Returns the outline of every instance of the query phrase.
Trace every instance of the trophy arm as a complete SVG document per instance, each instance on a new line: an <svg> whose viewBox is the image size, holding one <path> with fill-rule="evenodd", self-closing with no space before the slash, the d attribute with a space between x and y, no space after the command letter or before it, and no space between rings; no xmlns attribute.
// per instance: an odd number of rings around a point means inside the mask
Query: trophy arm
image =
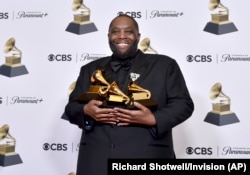
<svg viewBox="0 0 250 175"><path fill-rule="evenodd" d="M129 97L120 90L116 82L112 82L111 84L108 92L111 94L117 95L122 97L125 103L125 104L129 104L131 100Z"/></svg>
<svg viewBox="0 0 250 175"><path fill-rule="evenodd" d="M225 10L227 16L229 13L229 9L227 7L220 3L218 7L219 8L221 8ZM223 13L225 11L219 11L219 13Z"/></svg>
<svg viewBox="0 0 250 175"><path fill-rule="evenodd" d="M222 92L221 93L219 96L225 98L225 100L220 100L220 102L225 102L229 104L231 103L231 101L230 97L225 94Z"/></svg>
<svg viewBox="0 0 250 175"><path fill-rule="evenodd" d="M151 92L148 90L143 88L136 84L136 83L133 82L129 85L128 90L131 92L143 92L147 94L147 98L150 99L151 97Z"/></svg>
<svg viewBox="0 0 250 175"><path fill-rule="evenodd" d="M107 97L110 87L110 85L106 86L101 86L99 89L98 94L102 97Z"/></svg>

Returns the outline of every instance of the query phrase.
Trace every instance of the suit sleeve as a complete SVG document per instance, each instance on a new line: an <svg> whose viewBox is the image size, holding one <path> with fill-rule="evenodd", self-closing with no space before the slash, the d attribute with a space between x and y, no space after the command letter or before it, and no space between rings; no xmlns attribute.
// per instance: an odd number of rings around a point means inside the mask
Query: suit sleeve
<svg viewBox="0 0 250 175"><path fill-rule="evenodd" d="M154 113L156 120L157 126L153 128L151 128L151 134L155 137L159 137L163 136L170 130L187 119L192 115L194 109L194 105L185 82L183 75L176 61L172 60L166 69L166 73L165 77L166 81L165 87L166 93L166 103L163 105L156 111Z"/></svg>
<svg viewBox="0 0 250 175"><path fill-rule="evenodd" d="M70 95L69 98L68 102L65 108L65 114L67 117L70 123L78 125L78 127L79 127L86 130L91 130L93 127L94 123L93 119L88 116L84 114L83 108L86 103L80 103L77 99L77 97L88 90L90 80L89 79L90 76L84 76L89 73L85 71L84 67L82 67L79 75L77 79L75 88L74 89Z"/></svg>

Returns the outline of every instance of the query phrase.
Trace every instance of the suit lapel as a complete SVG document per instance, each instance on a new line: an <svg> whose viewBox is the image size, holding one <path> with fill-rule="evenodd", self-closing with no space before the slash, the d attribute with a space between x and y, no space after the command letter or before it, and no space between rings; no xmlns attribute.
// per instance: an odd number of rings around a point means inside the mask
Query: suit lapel
<svg viewBox="0 0 250 175"><path fill-rule="evenodd" d="M134 61L133 65L130 71L130 75L132 80L139 83L140 82L145 78L144 74L148 71L145 71L148 69L149 65L147 61L146 60L146 55L142 52L139 50L139 52L136 57Z"/></svg>

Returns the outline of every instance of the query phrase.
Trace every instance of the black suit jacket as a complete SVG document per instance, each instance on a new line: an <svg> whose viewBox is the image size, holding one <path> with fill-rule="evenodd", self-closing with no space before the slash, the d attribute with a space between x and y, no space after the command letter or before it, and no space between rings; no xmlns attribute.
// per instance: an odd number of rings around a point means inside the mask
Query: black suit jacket
<svg viewBox="0 0 250 175"><path fill-rule="evenodd" d="M149 54L145 54L139 51L130 72L136 78L135 82L140 86L151 91L152 97L158 106L157 110L153 111L157 123L157 127L151 127L136 125L132 125L124 127L113 126L106 124L97 123L83 113L83 104L78 103L76 99L80 94L88 91L90 84L90 78L93 72L100 67L112 71L108 68L111 57L106 57L92 62L82 67L74 91L70 94L69 103L66 105L65 112L70 122L77 125L83 129L80 145L77 170L77 175L106 175L107 171L107 158L175 158L172 136L172 128L186 120L192 113L194 109L193 101L190 96L182 73L177 63L174 59L163 55ZM89 124L92 126L92 130L87 130ZM129 81L127 79L123 81Z"/></svg>

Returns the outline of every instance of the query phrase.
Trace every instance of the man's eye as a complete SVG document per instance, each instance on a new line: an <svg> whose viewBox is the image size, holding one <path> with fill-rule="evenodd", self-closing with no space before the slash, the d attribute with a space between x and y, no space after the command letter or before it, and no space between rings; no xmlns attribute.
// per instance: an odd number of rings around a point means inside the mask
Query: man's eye
<svg viewBox="0 0 250 175"><path fill-rule="evenodd" d="M111 33L116 34L120 33L118 32L120 31L114 31Z"/></svg>
<svg viewBox="0 0 250 175"><path fill-rule="evenodd" d="M124 33L129 34L133 34L133 31L127 31Z"/></svg>

